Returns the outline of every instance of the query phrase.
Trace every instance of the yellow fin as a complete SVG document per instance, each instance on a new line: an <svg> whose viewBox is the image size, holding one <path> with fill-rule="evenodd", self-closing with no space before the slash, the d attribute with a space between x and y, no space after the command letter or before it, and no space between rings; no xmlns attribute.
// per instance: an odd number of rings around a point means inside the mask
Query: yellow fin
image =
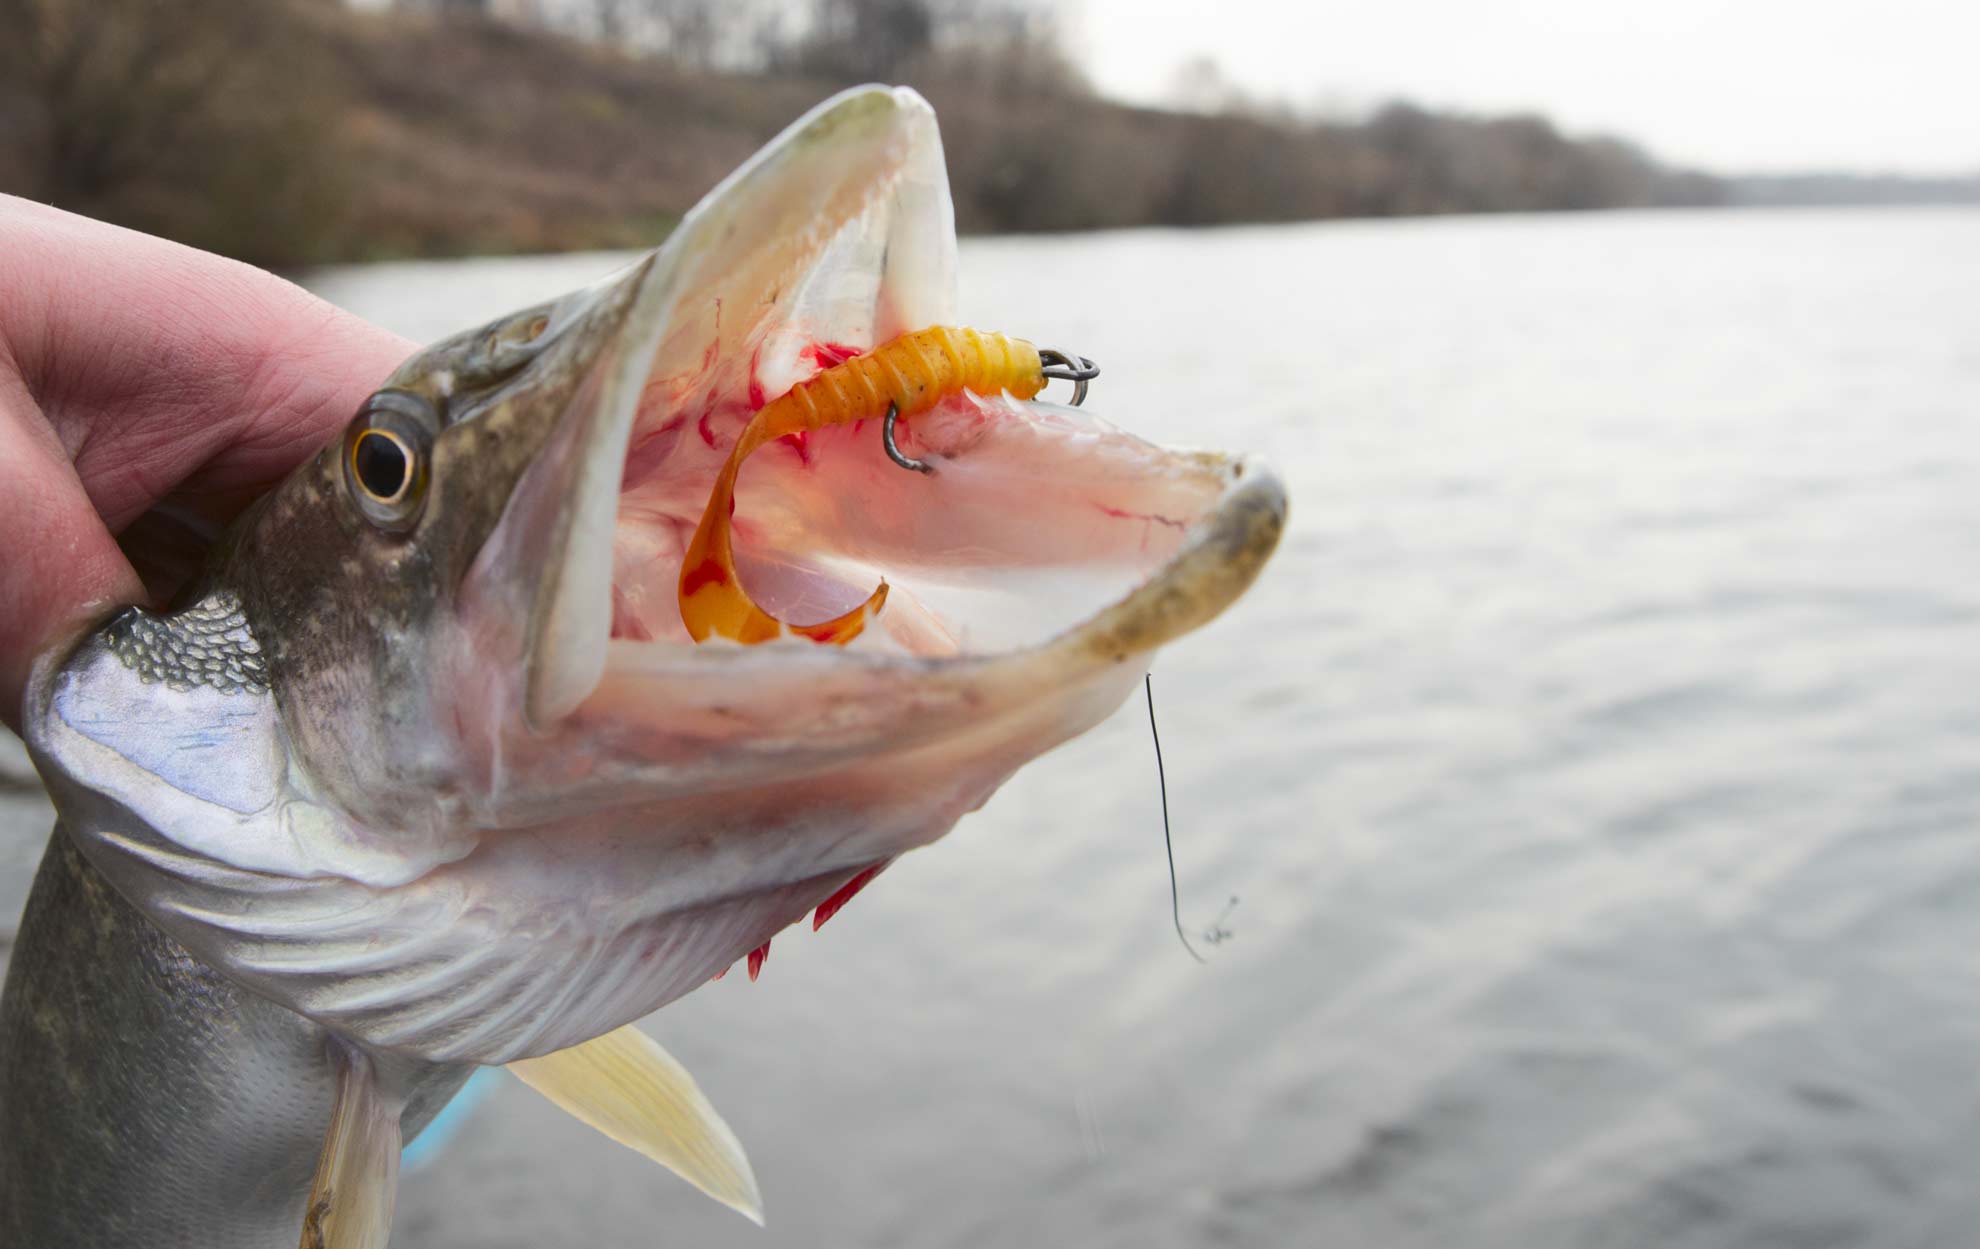
<svg viewBox="0 0 1980 1249"><path fill-rule="evenodd" d="M401 1152L400 1107L381 1092L368 1058L356 1050L337 1045L338 1083L331 1119L305 1212L300 1241L301 1249L386 1249L394 1209Z"/></svg>
<svg viewBox="0 0 1980 1249"><path fill-rule="evenodd" d="M711 1197L762 1225L764 1221L757 1183L738 1138L710 1104L688 1072L655 1041L631 1025L547 1056L511 1062L507 1068L532 1088L581 1121L675 1172Z"/></svg>

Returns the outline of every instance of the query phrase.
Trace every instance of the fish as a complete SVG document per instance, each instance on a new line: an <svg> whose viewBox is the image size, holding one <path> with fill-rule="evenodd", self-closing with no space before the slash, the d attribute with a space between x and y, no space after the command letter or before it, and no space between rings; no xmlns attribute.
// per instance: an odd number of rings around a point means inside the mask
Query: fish
<svg viewBox="0 0 1980 1249"><path fill-rule="evenodd" d="M886 605L846 645L691 638L681 613L681 563L721 468L756 410L823 369L960 313L953 209L934 111L912 90L873 86L823 101L712 190L659 247L607 279L430 345L386 378L342 433L244 512L169 606L119 610L39 657L25 696L24 738L58 812L0 999L0 1244L30 1246L381 1249L388 1240L400 1153L479 1067L504 1066L563 1108L759 1221L763 1201L741 1146L691 1078L637 1022L743 961L756 974L774 936L809 916L821 925L901 855L940 839L1025 763L1102 721L1136 689L1158 648L1220 615L1256 580L1285 528L1287 495L1270 468L1245 456L1157 447L1075 405L958 390L901 422L898 438L928 472L903 472L873 422L850 420L763 445L734 483L733 559L752 596L781 620L829 618L887 584Z"/></svg>

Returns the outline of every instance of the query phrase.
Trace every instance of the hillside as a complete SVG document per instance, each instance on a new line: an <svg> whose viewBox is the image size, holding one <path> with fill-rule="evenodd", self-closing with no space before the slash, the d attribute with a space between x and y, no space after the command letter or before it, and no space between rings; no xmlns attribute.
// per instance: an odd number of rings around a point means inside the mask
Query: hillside
<svg viewBox="0 0 1980 1249"><path fill-rule="evenodd" d="M1913 205L1980 205L1980 176L1928 178L1912 176L1874 175L1840 172L1778 175L1748 175L1727 181L1728 202L1736 205L1762 207Z"/></svg>
<svg viewBox="0 0 1980 1249"><path fill-rule="evenodd" d="M320 0L272 0L249 22L229 0L182 0L176 27L153 33L161 9L138 0L40 0L70 13L56 35L78 41L66 78L51 73L50 38L12 44L18 73L0 73L0 132L0 187L268 264L650 244L720 176L847 77L816 72L819 58L791 58L790 67L748 74L696 69L479 17L402 11L360 12ZM1036 58L950 51L902 64L897 75L927 93L943 117L960 227L967 231L1036 231L1450 212L1550 210L1718 202L1715 180L1663 169L1620 141L1567 139L1540 117L1468 118L1394 105L1362 124L1326 124L1128 108L1098 99ZM118 62L110 49L146 46L88 29L119 22L152 39L147 59ZM207 98L187 101L187 81L206 83Z"/></svg>

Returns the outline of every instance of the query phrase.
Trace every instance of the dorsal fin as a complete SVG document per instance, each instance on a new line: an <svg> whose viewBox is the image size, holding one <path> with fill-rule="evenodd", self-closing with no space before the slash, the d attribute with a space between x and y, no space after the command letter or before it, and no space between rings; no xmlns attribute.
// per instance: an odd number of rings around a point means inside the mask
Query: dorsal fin
<svg viewBox="0 0 1980 1249"><path fill-rule="evenodd" d="M333 1058L339 1071L331 1119L305 1212L300 1241L301 1249L386 1249L396 1197L401 1147L400 1106L382 1092L369 1059L357 1049L332 1042Z"/></svg>
<svg viewBox="0 0 1980 1249"><path fill-rule="evenodd" d="M541 1057L511 1062L507 1068L532 1088L581 1121L675 1172L705 1193L761 1225L764 1221L757 1183L739 1140L711 1105L689 1073L656 1042L630 1024L582 1044Z"/></svg>

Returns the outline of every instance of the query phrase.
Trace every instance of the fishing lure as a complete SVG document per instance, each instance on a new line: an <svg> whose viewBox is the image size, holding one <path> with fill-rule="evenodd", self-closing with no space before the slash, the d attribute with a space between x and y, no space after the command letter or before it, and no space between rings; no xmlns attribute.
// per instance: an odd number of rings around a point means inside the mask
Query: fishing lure
<svg viewBox="0 0 1980 1249"><path fill-rule="evenodd" d="M1035 397L1052 378L1075 382L1074 404L1080 403L1098 369L1089 359L1037 348L1025 340L969 329L937 326L907 333L824 370L759 409L742 432L722 468L684 558L677 590L682 619L696 642L717 635L750 645L792 635L842 645L856 637L885 602L888 588L884 580L866 601L845 614L819 623L800 625L783 622L755 604L742 584L735 564L730 526L736 480L743 461L761 446L780 437L884 416L883 445L890 458L904 468L928 473L933 466L902 454L894 439L896 420L923 412L965 389L986 395L1006 391L1020 400Z"/></svg>

